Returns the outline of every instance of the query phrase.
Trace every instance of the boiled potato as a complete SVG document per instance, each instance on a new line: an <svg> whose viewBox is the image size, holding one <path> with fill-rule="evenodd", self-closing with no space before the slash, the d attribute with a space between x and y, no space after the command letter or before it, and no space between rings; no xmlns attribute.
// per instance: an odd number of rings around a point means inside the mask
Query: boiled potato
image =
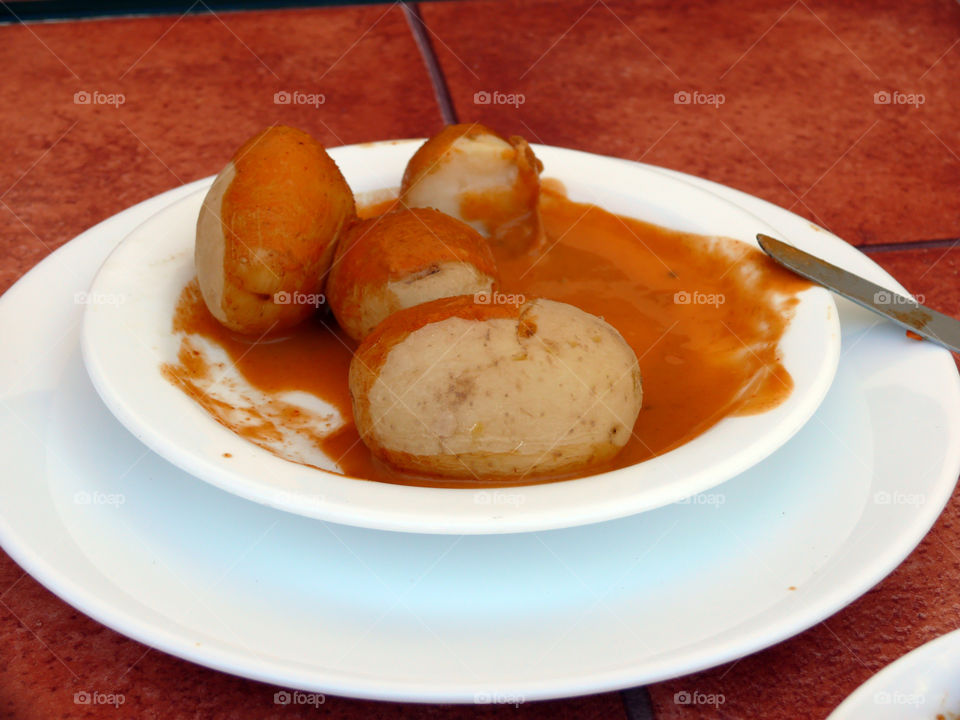
<svg viewBox="0 0 960 720"><path fill-rule="evenodd" d="M344 236L338 247L327 285L328 302L341 327L354 339L361 340L385 318L396 311L442 297L490 292L498 286L496 264L486 240L471 227L436 210L420 208L400 210L356 223Z"/></svg>
<svg viewBox="0 0 960 720"><path fill-rule="evenodd" d="M377 327L360 346L350 366L349 379L356 425L365 443L377 457L400 469L425 474L462 477L515 476L573 471L611 458L627 443L642 404L641 377L635 352L608 323L571 305L545 299L521 300L519 304L477 304L472 296L440 299L393 314Z"/></svg>
<svg viewBox="0 0 960 720"><path fill-rule="evenodd" d="M409 207L432 207L470 224L493 242L515 251L527 250L540 242L543 235L538 205L542 165L524 139L516 136L507 139L481 124L461 124L448 126L425 143L413 156L406 167L401 189L401 201Z"/></svg>
<svg viewBox="0 0 960 720"><path fill-rule="evenodd" d="M355 218L354 196L339 170L322 145L306 133L289 127L273 126L248 140L216 178L202 205L197 224L195 262L199 284L208 310L225 326L240 333L255 334L290 327L314 312L322 297L325 277L342 229Z"/></svg>

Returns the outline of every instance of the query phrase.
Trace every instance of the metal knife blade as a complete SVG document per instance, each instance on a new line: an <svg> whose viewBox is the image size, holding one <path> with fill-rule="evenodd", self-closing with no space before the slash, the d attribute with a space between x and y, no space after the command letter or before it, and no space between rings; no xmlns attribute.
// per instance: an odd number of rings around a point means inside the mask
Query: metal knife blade
<svg viewBox="0 0 960 720"><path fill-rule="evenodd" d="M868 309L886 317L905 328L954 352L960 353L960 321L938 312L917 302L911 298L887 289L787 244L763 234L758 234L757 239L762 249L774 260L796 273Z"/></svg>

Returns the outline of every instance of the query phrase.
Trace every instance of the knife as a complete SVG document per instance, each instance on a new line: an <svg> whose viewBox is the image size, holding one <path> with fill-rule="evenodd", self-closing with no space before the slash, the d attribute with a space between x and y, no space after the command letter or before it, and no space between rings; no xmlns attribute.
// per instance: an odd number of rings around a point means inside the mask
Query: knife
<svg viewBox="0 0 960 720"><path fill-rule="evenodd" d="M865 308L888 318L905 328L954 352L960 353L960 321L918 303L914 299L882 287L785 243L763 234L758 234L757 239L763 251L780 264L797 274L827 288Z"/></svg>

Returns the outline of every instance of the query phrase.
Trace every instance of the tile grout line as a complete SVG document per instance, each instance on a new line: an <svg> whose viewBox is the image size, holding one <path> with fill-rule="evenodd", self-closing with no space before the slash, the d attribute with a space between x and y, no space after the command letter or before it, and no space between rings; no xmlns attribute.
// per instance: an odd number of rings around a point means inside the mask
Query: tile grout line
<svg viewBox="0 0 960 720"><path fill-rule="evenodd" d="M960 238L944 238L942 239L935 239L911 241L902 241L889 243L867 244L856 244L852 246L864 253L877 252L890 252L910 250L935 249L950 248L960 243Z"/></svg>
<svg viewBox="0 0 960 720"><path fill-rule="evenodd" d="M902 240L898 242L855 245L853 247L862 252L895 252L905 250L937 250L943 248L949 248L954 246L960 244L960 238L944 238L937 240Z"/></svg>
<svg viewBox="0 0 960 720"><path fill-rule="evenodd" d="M444 75L431 40L426 30L418 2L401 2L407 22L425 65L429 76L444 124L456 124L458 120Z"/></svg>
<svg viewBox="0 0 960 720"><path fill-rule="evenodd" d="M458 120L444 75L432 43L425 29L425 24L417 2L401 2L409 27L423 59L434 90L435 97L445 124L456 124ZM655 720L655 715L649 693L646 687L642 686L621 691L620 696L628 720Z"/></svg>
<svg viewBox="0 0 960 720"><path fill-rule="evenodd" d="M649 692L645 686L641 686L620 691L621 698L626 714L627 720L655 720L655 714Z"/></svg>

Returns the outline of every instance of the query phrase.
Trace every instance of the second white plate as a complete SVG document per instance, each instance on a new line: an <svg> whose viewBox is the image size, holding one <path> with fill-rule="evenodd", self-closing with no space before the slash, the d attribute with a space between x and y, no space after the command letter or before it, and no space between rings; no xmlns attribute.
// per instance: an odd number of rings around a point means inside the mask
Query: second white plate
<svg viewBox="0 0 960 720"><path fill-rule="evenodd" d="M312 691L379 699L440 702L515 701L579 695L663 680L736 659L810 627L867 591L902 561L930 529L953 490L960 464L960 386L953 357L939 347L907 340L902 330L847 302L838 302L845 348L835 382L812 420L774 455L697 502L672 505L633 517L551 532L462 538L387 532L340 526L251 503L192 478L145 448L112 417L90 384L79 351L80 300L101 263L124 235L162 207L197 189L195 185L170 192L113 217L57 250L0 298L0 321L6 343L0 357L0 497L0 545L32 576L85 614L152 647L226 672ZM832 262L902 292L894 280L861 253L797 216L728 188L686 178L745 206L790 237L798 237Z"/></svg>
<svg viewBox="0 0 960 720"><path fill-rule="evenodd" d="M560 528L617 518L660 507L710 489L763 460L793 436L816 410L833 380L840 351L839 319L831 295L818 286L804 291L780 346L784 365L794 379L794 391L784 403L762 414L727 418L687 444L638 465L577 480L513 488L503 491L412 487L360 481L285 460L227 430L160 374L161 364L176 361L180 338L171 333L173 310L182 287L194 276L193 251L196 218L207 187L206 183L189 196L165 208L130 234L107 259L92 285L85 313L82 344L86 365L98 393L117 418L147 446L191 474L241 497L302 515L363 527L430 533L500 533ZM745 210L709 192L645 166L564 149L536 146L547 176L563 180L572 199L591 202L611 211L684 231L735 238L755 246L755 233L781 234ZM391 141L331 150L355 193L397 186L407 161L421 141ZM336 458L328 458L326 468L336 470ZM804 240L785 237L802 247Z"/></svg>
<svg viewBox="0 0 960 720"><path fill-rule="evenodd" d="M862 718L874 720L956 720L960 715L960 630L956 630L920 646L897 660L869 679L836 708L827 720L858 720Z"/></svg>

